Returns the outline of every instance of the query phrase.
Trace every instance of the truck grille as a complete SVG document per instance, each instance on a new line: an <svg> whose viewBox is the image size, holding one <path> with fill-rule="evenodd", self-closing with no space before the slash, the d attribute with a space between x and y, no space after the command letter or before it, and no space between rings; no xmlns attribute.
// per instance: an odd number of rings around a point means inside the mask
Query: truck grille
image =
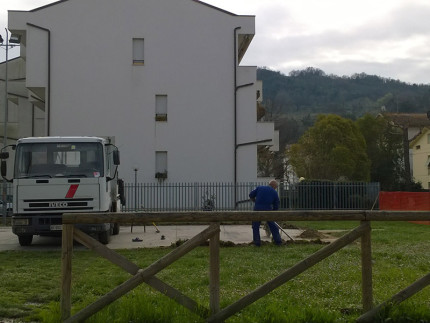
<svg viewBox="0 0 430 323"><path fill-rule="evenodd" d="M91 202L93 202L94 198L80 198L76 199L57 199L51 200L53 199L39 200L24 200L24 202L28 207L23 210L26 211L85 211L89 211L94 209Z"/></svg>
<svg viewBox="0 0 430 323"><path fill-rule="evenodd" d="M62 218L60 217L43 217L38 219L38 224L41 225L61 225L62 223Z"/></svg>

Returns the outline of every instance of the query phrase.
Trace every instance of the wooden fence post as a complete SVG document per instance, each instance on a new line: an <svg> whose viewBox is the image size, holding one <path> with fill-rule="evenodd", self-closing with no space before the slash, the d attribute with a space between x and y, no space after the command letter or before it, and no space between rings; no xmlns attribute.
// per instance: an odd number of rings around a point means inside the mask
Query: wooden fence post
<svg viewBox="0 0 430 323"><path fill-rule="evenodd" d="M362 298L363 310L366 312L370 310L373 306L373 297L372 276L371 241L371 227L369 221L361 221L362 224L366 226L366 229L363 233L361 240L361 252L362 274Z"/></svg>
<svg viewBox="0 0 430 323"><path fill-rule="evenodd" d="M210 311L211 315L217 313L220 309L220 260L219 256L220 250L219 252L220 242L220 233L219 230L216 234L210 238L210 242L209 246L210 252L210 284L209 288L210 292ZM217 223L218 230L221 224Z"/></svg>
<svg viewBox="0 0 430 323"><path fill-rule="evenodd" d="M73 234L74 224L63 224L62 229L62 251L61 266L62 272L61 287L62 291L61 296L61 316L63 321L70 317L71 313L71 287L72 265L73 241Z"/></svg>

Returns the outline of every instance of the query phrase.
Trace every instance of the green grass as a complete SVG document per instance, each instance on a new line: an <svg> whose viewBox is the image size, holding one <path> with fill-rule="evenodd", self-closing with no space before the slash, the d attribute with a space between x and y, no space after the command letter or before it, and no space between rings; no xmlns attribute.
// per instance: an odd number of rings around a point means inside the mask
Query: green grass
<svg viewBox="0 0 430 323"><path fill-rule="evenodd" d="M290 281L227 320L227 322L353 322L361 313L361 283L360 242L356 241ZM58 322L60 318L59 302L60 298L61 255L59 251L34 252L30 251L0 252L0 322L3 318L27 321ZM429 272L430 264L430 226L420 225L403 222L372 222L373 285L375 304L381 303ZM291 244L283 247L268 245L257 248L250 246L222 248L220 253L221 261L221 307L227 306L321 248L319 244ZM89 319L88 322L204 322L200 318L146 285L141 285ZM73 258L72 299L72 312L75 313L130 277L131 276L90 251L75 250ZM209 303L208 283L208 259L209 251L207 247L199 247L159 273L157 277L176 288L207 308ZM430 322L430 292L428 287L410 299L386 312L379 318L379 322ZM168 248L121 250L124 256L144 268L172 250ZM355 227L360 223L346 221L322 222L294 222L295 226L319 229L349 230Z"/></svg>

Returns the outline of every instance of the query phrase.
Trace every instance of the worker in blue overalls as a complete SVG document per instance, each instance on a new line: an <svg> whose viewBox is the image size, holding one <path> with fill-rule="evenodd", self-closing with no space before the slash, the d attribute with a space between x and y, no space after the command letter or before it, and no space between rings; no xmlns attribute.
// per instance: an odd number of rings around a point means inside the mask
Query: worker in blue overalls
<svg viewBox="0 0 430 323"><path fill-rule="evenodd" d="M249 194L250 199L255 202L254 211L267 211L278 210L280 202L278 194L276 190L278 186L277 180L271 180L268 186L259 186L255 189ZM277 224L273 221L266 221L272 234L273 240L276 245L281 245L282 242ZM260 227L261 221L252 221L253 241L254 245L259 246L261 245L260 232Z"/></svg>

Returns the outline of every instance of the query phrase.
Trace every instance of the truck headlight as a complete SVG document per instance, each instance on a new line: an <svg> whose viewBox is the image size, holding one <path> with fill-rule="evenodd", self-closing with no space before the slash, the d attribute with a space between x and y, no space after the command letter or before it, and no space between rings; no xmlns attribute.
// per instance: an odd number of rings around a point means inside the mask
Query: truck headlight
<svg viewBox="0 0 430 323"><path fill-rule="evenodd" d="M29 225L29 219L24 218L22 219L15 219L17 218L13 219L13 225L20 225L24 226Z"/></svg>

